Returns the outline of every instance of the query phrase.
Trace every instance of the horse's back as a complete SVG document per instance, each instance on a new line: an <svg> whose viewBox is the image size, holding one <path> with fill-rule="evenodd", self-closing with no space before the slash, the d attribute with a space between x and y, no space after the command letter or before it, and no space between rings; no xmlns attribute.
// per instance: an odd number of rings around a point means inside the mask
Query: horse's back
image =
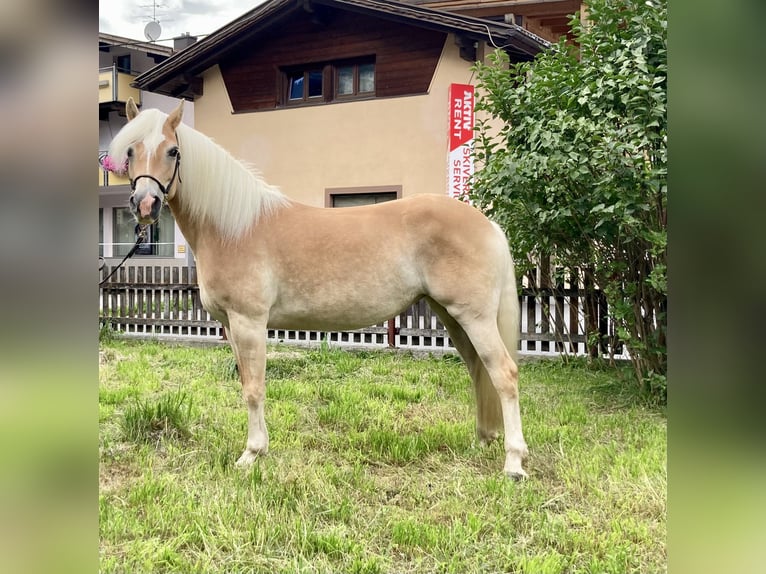
<svg viewBox="0 0 766 574"><path fill-rule="evenodd" d="M329 210L336 213L343 211L348 211L344 215L355 222L357 226L375 229L380 225L393 229L412 247L425 243L436 243L440 245L453 242L470 245L475 243L480 244L486 241L496 242L498 237L498 229L485 215L471 205L444 195L430 194L419 194L398 200L340 210Z"/></svg>
<svg viewBox="0 0 766 574"><path fill-rule="evenodd" d="M362 273L370 266L405 265L419 259L421 265L434 258L481 258L483 252L492 257L502 256L497 251L508 251L503 234L478 210L472 206L444 195L421 194L377 204L336 209L317 208L294 204L282 212L263 233L262 239L273 243L272 254L288 259L309 258L315 266L325 261L330 268L350 262Z"/></svg>

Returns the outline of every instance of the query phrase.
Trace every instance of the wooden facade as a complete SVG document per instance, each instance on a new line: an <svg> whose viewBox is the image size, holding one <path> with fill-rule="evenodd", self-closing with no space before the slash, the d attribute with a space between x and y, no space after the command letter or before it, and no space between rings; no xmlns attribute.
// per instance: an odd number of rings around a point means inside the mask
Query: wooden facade
<svg viewBox="0 0 766 574"><path fill-rule="evenodd" d="M375 63L376 88L375 97L387 97L422 94L427 92L447 36L444 32L428 30L413 30L412 26L351 12L327 8L319 22L310 12L297 13L289 20L240 45L223 59L219 65L234 112L243 112L276 108L281 105L280 92L284 87L281 82L282 71L291 67L311 64L321 66L328 63L367 58Z"/></svg>
<svg viewBox="0 0 766 574"><path fill-rule="evenodd" d="M548 45L544 40L514 24L468 17L429 9L409 3L386 0L267 0L252 10L138 78L136 83L141 89L194 100L204 95L203 74L217 64L227 77L226 82L241 94L253 88L252 81L271 83L275 74L268 78L269 67L289 65L289 58L301 56L294 64L308 63L311 56L318 62L337 58L375 55L381 59L383 92L378 97L422 93L422 77L432 75L447 36L453 33L461 47L461 57L472 60L477 42L500 43L514 61L529 60ZM268 106L270 95L264 86L243 109L260 109Z"/></svg>

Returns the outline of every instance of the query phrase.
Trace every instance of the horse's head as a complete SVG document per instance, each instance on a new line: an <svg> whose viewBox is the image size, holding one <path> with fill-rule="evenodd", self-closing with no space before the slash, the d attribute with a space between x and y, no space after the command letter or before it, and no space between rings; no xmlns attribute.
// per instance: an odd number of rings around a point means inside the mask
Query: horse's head
<svg viewBox="0 0 766 574"><path fill-rule="evenodd" d="M158 219L164 202L174 197L180 177L180 155L177 129L182 119L184 103L183 99L172 113L166 116L156 110L147 110L140 113L131 97L126 104L128 123L115 138L110 149L110 156L113 148L118 156L109 159L125 169L129 178L132 192L129 199L130 208L139 223L145 224L154 222Z"/></svg>

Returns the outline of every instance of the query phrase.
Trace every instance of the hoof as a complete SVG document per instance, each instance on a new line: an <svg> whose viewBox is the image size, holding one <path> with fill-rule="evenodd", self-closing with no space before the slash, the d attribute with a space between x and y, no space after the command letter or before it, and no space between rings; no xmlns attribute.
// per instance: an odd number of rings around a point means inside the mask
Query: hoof
<svg viewBox="0 0 766 574"><path fill-rule="evenodd" d="M522 461L523 455L521 455L517 452L509 451L507 454L505 464L503 469L506 476L515 481L525 480L528 476L522 466ZM525 453L526 449L525 445L520 451Z"/></svg>
<svg viewBox="0 0 766 574"><path fill-rule="evenodd" d="M505 472L505 476L511 480L515 482L519 482L527 480L529 478L527 473L522 470L511 472Z"/></svg>
<svg viewBox="0 0 766 574"><path fill-rule="evenodd" d="M265 454L266 453L257 452L247 449L242 454L236 462L235 465L241 468L246 468L250 467L259 455Z"/></svg>

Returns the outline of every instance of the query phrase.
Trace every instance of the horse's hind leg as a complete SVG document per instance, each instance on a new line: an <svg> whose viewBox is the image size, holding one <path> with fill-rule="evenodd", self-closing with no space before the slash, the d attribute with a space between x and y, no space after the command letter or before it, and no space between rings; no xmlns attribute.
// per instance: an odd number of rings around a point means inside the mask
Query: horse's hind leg
<svg viewBox="0 0 766 574"><path fill-rule="evenodd" d="M237 461L237 466L250 466L257 456L268 452L269 438L264 416L266 351L266 332L265 323L240 316L229 316L229 336L236 358L242 385L242 395L248 411L248 434L246 448Z"/></svg>
<svg viewBox="0 0 766 574"><path fill-rule="evenodd" d="M523 437L519 405L518 382L518 367L505 345L499 331L496 316L480 317L458 320L471 341L499 396L502 409L504 432L504 443L506 454L504 472L514 478L523 478L528 475L522 468L522 460L527 454L527 446Z"/></svg>
<svg viewBox="0 0 766 574"><path fill-rule="evenodd" d="M484 444L488 443L496 439L503 425L503 418L499 397L484 366L467 334L461 326L447 311L444 307L429 297L426 297L428 303L446 327L451 340L467 367L474 386L476 405L477 409L476 416L477 425L476 430L479 441Z"/></svg>

